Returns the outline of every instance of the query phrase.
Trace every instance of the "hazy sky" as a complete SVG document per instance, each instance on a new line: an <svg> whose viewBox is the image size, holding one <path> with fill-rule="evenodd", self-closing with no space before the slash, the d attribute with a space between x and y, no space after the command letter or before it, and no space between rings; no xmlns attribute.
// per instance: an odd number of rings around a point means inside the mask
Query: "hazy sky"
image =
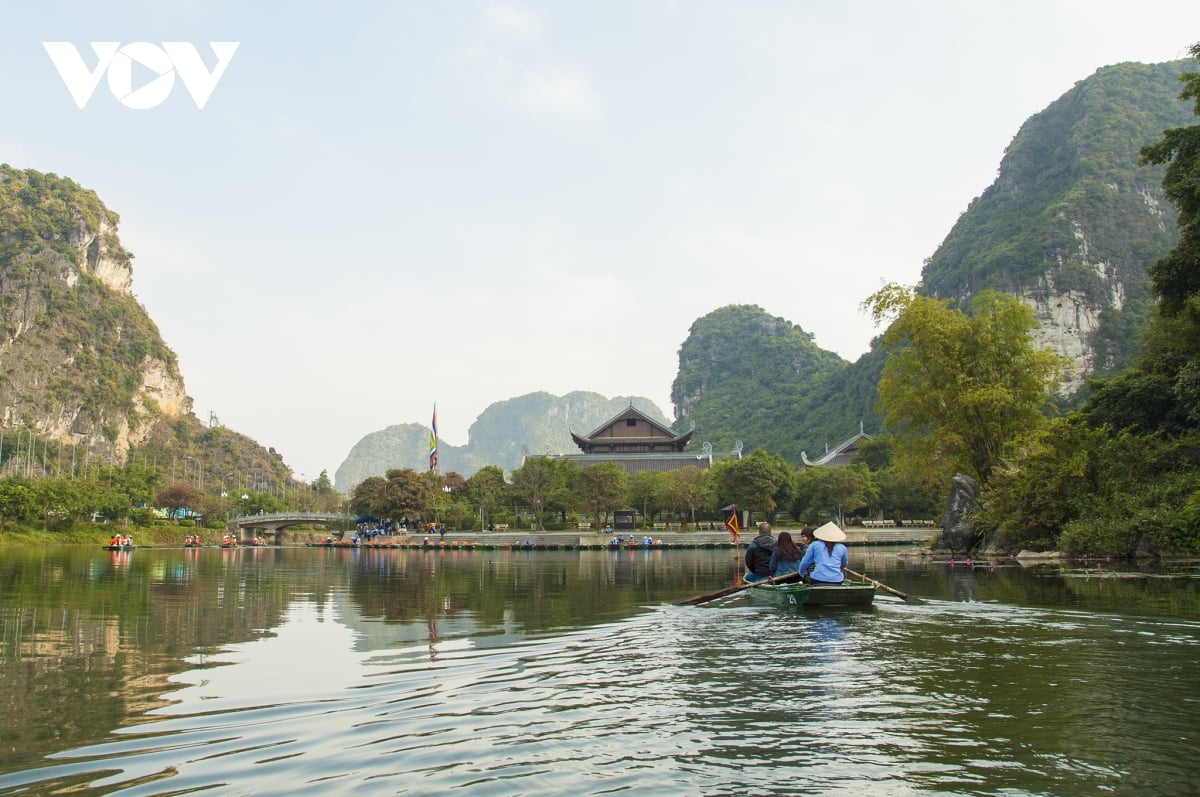
<svg viewBox="0 0 1200 797"><path fill-rule="evenodd" d="M1127 2L814 2L623 0L584 2L147 2L27 3L6 8L0 38L0 162L62 174L95 191L121 218L121 242L135 254L133 290L178 358L195 410L280 451L299 476L333 473L362 436L396 423L428 423L436 400L442 440L464 445L469 425L488 404L534 391L647 395L673 418L669 395L680 348L694 320L725 304L756 304L805 328L822 347L856 360L877 332L858 306L883 280L912 283L960 213L993 180L1005 147L1023 122L1104 64L1179 59L1200 35L1200 4L1196 0ZM118 100L125 72L136 90L152 80L144 47L119 50L81 111L42 42L72 42L88 71L99 64L90 42L194 43L208 71L219 61L208 42L239 43L202 110L175 69L174 89L154 107L133 110Z"/></svg>

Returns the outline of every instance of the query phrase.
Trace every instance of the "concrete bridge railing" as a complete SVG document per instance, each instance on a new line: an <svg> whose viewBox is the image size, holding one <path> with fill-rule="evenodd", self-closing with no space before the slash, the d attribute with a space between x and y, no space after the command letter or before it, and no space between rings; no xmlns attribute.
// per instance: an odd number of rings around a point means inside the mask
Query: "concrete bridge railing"
<svg viewBox="0 0 1200 797"><path fill-rule="evenodd" d="M341 537L344 530L354 526L355 516L340 513L306 512L284 512L278 513L248 515L229 518L227 522L227 529L238 537L239 542L248 542L257 536L274 537L277 543L284 530L290 527L300 525L315 525L327 527L335 532L334 536Z"/></svg>

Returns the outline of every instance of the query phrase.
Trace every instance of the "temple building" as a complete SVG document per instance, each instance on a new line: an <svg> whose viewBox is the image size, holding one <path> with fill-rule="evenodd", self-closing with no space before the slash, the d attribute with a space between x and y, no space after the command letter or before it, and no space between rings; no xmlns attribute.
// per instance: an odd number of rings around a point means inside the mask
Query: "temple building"
<svg viewBox="0 0 1200 797"><path fill-rule="evenodd" d="M801 459L806 467L839 467L849 464L858 453L858 444L862 441L868 441L873 438L864 432L861 420L859 433L858 433L831 450L827 448L825 454L816 460L811 460L807 457L806 452L801 451Z"/></svg>
<svg viewBox="0 0 1200 797"><path fill-rule="evenodd" d="M680 435L631 406L612 418L587 435L581 435L571 431L571 437L582 453L548 456L569 460L583 466L604 462L613 462L622 466L629 476L641 471L668 471L691 465L704 469L711 466L715 458L710 445L706 443L700 453L689 453L685 451L695 429Z"/></svg>

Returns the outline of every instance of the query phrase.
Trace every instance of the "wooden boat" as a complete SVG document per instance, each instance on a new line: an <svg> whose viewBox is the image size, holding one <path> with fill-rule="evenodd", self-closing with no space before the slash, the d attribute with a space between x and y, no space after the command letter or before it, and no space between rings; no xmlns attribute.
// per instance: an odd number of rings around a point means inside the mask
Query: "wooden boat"
<svg viewBox="0 0 1200 797"><path fill-rule="evenodd" d="M875 594L875 587L871 584L846 583L838 586L818 586L799 584L773 584L747 589L749 595L788 607L837 606L868 606L872 604Z"/></svg>
<svg viewBox="0 0 1200 797"><path fill-rule="evenodd" d="M138 546L134 545L110 545L103 545L102 549L110 551L127 551L132 550Z"/></svg>

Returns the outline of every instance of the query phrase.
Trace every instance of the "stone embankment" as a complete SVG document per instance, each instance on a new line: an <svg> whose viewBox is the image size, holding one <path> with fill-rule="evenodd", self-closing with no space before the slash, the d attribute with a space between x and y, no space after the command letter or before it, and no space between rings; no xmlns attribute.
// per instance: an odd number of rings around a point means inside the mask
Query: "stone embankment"
<svg viewBox="0 0 1200 797"><path fill-rule="evenodd" d="M443 538L437 534L410 533L376 537L362 543L362 547L459 547L468 546L518 548L525 547L526 542L535 549L557 548L562 549L606 549L614 547L635 548L644 547L643 538L649 537L657 548L733 548L729 533L722 531L639 531L632 532L634 544L629 543L629 532L622 532L623 541L620 547L612 545L617 534L571 531L551 532L511 531L484 532L447 532ZM851 527L846 530L848 546L920 544L928 545L938 529L914 527L859 528ZM751 532L743 532L739 545L744 548L754 538ZM314 533L314 541L329 535ZM347 537L341 544L348 544Z"/></svg>

